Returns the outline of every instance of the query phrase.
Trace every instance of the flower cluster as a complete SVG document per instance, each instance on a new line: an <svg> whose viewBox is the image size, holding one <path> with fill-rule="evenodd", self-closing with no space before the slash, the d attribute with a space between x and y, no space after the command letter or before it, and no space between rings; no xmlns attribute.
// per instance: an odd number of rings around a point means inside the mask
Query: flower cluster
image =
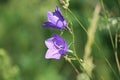
<svg viewBox="0 0 120 80"><path fill-rule="evenodd" d="M66 53L68 50L68 46L65 40L58 35L56 34L54 34L53 37L49 38L50 39L45 40L45 45L46 45L48 49L45 56L46 59L60 59L62 55L66 54ZM61 29L65 29L67 25L66 21L62 15L60 11L60 8L57 6L55 10L55 12L49 12L51 11L47 12L47 16L48 20L47 22L44 22L42 26L45 27L54 28L60 30Z"/></svg>

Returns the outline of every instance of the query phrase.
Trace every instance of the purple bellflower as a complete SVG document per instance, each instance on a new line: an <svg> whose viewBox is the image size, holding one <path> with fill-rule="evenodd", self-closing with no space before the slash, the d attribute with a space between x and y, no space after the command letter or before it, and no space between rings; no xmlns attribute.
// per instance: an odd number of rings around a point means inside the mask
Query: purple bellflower
<svg viewBox="0 0 120 80"><path fill-rule="evenodd" d="M66 54L67 50L68 52L68 47L66 43L66 41L56 34L54 34L53 37L46 40L45 39L45 43L48 49L45 56L46 59L60 59L62 55Z"/></svg>
<svg viewBox="0 0 120 80"><path fill-rule="evenodd" d="M47 12L48 21L43 23L43 25L41 26L46 27L50 27L58 29L64 29L67 25L66 21L62 15L60 11L60 9L57 5L55 11L56 12L49 12L51 11Z"/></svg>

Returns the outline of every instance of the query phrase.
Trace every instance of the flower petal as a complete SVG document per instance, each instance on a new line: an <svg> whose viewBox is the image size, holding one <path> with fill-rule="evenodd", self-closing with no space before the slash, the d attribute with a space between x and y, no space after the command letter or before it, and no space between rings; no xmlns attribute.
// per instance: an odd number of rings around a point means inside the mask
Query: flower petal
<svg viewBox="0 0 120 80"><path fill-rule="evenodd" d="M65 49L59 50L59 52L61 55L66 54L67 50L68 52L68 47L65 40L64 39L64 43L63 43L65 47L63 48Z"/></svg>
<svg viewBox="0 0 120 80"><path fill-rule="evenodd" d="M58 21L59 18L57 16L53 15L53 12L49 12L47 13L48 21L49 22L50 22L54 24Z"/></svg>
<svg viewBox="0 0 120 80"><path fill-rule="evenodd" d="M54 23L49 22L45 22L41 25L44 27L50 27L58 29L62 29L63 28L56 25L52 24Z"/></svg>
<svg viewBox="0 0 120 80"><path fill-rule="evenodd" d="M54 47L53 40L52 42L53 38L53 37L46 40L45 41L46 46L49 48L53 48Z"/></svg>
<svg viewBox="0 0 120 80"><path fill-rule="evenodd" d="M44 22L42 25L43 27L54 26L56 26L50 22Z"/></svg>
<svg viewBox="0 0 120 80"><path fill-rule="evenodd" d="M57 5L54 13L53 11L53 15L57 16L62 22L65 20L60 11L60 9Z"/></svg>
<svg viewBox="0 0 120 80"><path fill-rule="evenodd" d="M59 54L59 51L54 49L48 49L45 56L46 59L60 59L61 58L61 54Z"/></svg>
<svg viewBox="0 0 120 80"><path fill-rule="evenodd" d="M63 22L59 20L56 22L56 26L57 26L62 29L63 28L65 27L66 23L65 21Z"/></svg>

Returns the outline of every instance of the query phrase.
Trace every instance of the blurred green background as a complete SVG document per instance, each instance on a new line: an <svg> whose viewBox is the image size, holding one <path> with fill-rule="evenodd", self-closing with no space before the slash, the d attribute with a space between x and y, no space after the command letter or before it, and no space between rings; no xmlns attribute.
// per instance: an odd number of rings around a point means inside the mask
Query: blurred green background
<svg viewBox="0 0 120 80"><path fill-rule="evenodd" d="M52 36L53 33L57 33L60 34L60 32L54 29L43 28L41 24L47 20L47 19L46 15L47 11L54 11L56 5L60 5L59 2L56 0L0 0L0 80L76 80L77 75L74 70L68 62L63 58L60 60L46 60L44 56L47 49L44 43L44 40ZM100 18L100 19L98 23L98 27L95 35L96 35L95 39L98 45L101 49L103 51L98 51L98 50L94 44L92 47L92 55L94 59L95 68L93 72L93 79L96 80L118 80L119 76L114 56L114 52L111 43L109 35L103 15L104 12L101 9ZM96 4L97 0L72 0L70 1L70 5L69 7L73 12L79 19L87 29L92 18L94 9ZM74 18L68 15L73 21L74 28L75 32L76 44L75 42L77 52L80 58L82 58L84 52L84 48L87 40L87 35L77 22L76 22ZM120 17L120 5L119 7L120 1L118 0L104 0L105 6L110 17L117 19L117 17ZM66 39L68 44L71 42L71 37L67 31L65 32L63 37ZM112 34L114 39L116 28L117 27L111 25ZM66 18L65 11L61 6L60 7L63 14ZM105 60L104 55L107 59L111 65L111 68ZM118 42L118 52L120 52L120 45L119 47L120 42ZM68 17L67 20L69 21Z"/></svg>

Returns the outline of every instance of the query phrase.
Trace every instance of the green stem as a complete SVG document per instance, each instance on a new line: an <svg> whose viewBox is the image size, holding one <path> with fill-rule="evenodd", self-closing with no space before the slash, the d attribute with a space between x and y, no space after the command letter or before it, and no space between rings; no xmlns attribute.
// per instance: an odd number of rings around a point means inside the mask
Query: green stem
<svg viewBox="0 0 120 80"><path fill-rule="evenodd" d="M107 21L108 30L110 37L113 49L114 49L114 53L117 65L119 71L120 73L120 66L117 53L117 39L118 35L116 31L115 40L115 45L114 43L112 35L110 28L110 26L108 22L108 18L107 13L104 6L103 1L104 0L101 0L101 4L103 8L106 21ZM117 75L112 68L111 65L109 65L112 70L113 71L115 75Z"/></svg>
<svg viewBox="0 0 120 80"><path fill-rule="evenodd" d="M118 75L117 77L117 74L112 67L112 66L109 61L108 61L106 57L105 56L105 60L114 74L118 80L120 79Z"/></svg>
<svg viewBox="0 0 120 80"><path fill-rule="evenodd" d="M90 76L84 68L81 61L77 55L75 47L75 43L74 45L75 41L75 36L73 26L71 26L71 33L72 37L73 49L73 54L78 62L80 66L80 68L83 72L87 74L90 79L92 78ZM82 24L79 20L72 12L70 9L67 9L68 12L72 15L82 28L87 34L88 36L88 33L84 26ZM72 24L72 23L71 22L71 24Z"/></svg>
<svg viewBox="0 0 120 80"><path fill-rule="evenodd" d="M68 60L68 61L72 66L77 74L79 75L80 73L78 69L76 67L71 61L72 60Z"/></svg>
<svg viewBox="0 0 120 80"><path fill-rule="evenodd" d="M117 31L116 33L115 38L115 52L114 50L115 54L116 63L119 71L120 73L120 64L118 58L118 54L117 56L118 52L117 54L117 48L118 44L117 46L118 39L117 41L118 35Z"/></svg>
<svg viewBox="0 0 120 80"><path fill-rule="evenodd" d="M110 26L108 22L108 18L107 13L104 6L103 1L104 0L101 0L101 4L103 8L104 12L105 20L106 18L108 30L111 41L113 49L115 48L114 42L112 36L111 29L110 31Z"/></svg>
<svg viewBox="0 0 120 80"><path fill-rule="evenodd" d="M80 69L88 75L90 79L90 77L89 74L87 72L84 68L81 61L77 55L75 47L75 43L74 45L75 41L75 36L73 27L71 27L72 34L71 32L72 37L73 49L73 54L78 62L80 66Z"/></svg>
<svg viewBox="0 0 120 80"><path fill-rule="evenodd" d="M87 30L86 29L83 25L79 20L73 13L70 9L67 9L75 19L77 21L84 31L88 34Z"/></svg>
<svg viewBox="0 0 120 80"><path fill-rule="evenodd" d="M70 61L68 61L72 66L78 75L81 73L79 71L74 64Z"/></svg>
<svg viewBox="0 0 120 80"><path fill-rule="evenodd" d="M75 46L74 42L75 44L75 38L73 28L72 26L72 39L73 47L73 51L74 55L81 66L81 63L78 57L76 51Z"/></svg>
<svg viewBox="0 0 120 80"><path fill-rule="evenodd" d="M73 51L74 55L76 58L76 59L79 63L81 67L82 70L83 68L83 67L80 60L77 55L75 47L75 43L74 45L75 41L75 35L74 37L75 33L74 35L73 25L71 28L72 41L73 45ZM88 32L87 31L82 24L78 19L72 12L70 9L68 9L66 10L72 14L72 15L81 26L84 30L87 34ZM72 24L72 23L71 22L71 24ZM83 69L83 71L84 71L84 70Z"/></svg>

